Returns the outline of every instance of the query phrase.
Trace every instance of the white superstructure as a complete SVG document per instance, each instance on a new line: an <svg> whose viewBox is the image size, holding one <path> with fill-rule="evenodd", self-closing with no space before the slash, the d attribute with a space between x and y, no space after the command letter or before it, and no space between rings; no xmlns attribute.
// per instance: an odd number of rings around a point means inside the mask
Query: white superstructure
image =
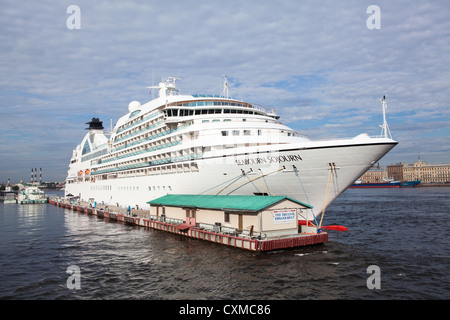
<svg viewBox="0 0 450 320"><path fill-rule="evenodd" d="M225 82L226 95L217 96L203 95L180 95L175 85L176 78L170 78L158 85L159 97L142 105L136 101L130 102L128 113L118 120L112 133L107 136L100 121L94 117L89 124L89 131L73 152L69 167L65 190L66 195L79 196L81 200L132 207L149 208L148 201L169 193L178 194L201 194L286 195L313 206L313 211L305 214L305 218L311 219L313 214L317 215L360 176L398 143L385 135L373 138L365 134L349 139L322 141L313 141L283 124L273 110L267 110L259 106L230 98Z"/></svg>

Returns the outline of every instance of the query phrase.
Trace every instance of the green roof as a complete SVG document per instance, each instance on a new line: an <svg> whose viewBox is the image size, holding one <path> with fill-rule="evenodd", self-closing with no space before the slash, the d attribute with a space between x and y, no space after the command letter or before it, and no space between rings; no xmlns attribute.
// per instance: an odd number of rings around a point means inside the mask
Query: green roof
<svg viewBox="0 0 450 320"><path fill-rule="evenodd" d="M312 208L312 206L286 196L256 196L234 195L202 195L180 194L169 194L147 202L151 205L186 207L190 207L210 209L217 209L221 210L223 209L249 211L260 211L285 199L292 201L308 208Z"/></svg>

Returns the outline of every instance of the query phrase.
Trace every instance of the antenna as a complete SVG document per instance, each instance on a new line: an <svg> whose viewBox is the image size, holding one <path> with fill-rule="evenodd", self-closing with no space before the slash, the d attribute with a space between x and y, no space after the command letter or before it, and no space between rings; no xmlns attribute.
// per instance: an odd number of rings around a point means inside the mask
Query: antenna
<svg viewBox="0 0 450 320"><path fill-rule="evenodd" d="M227 76L224 76L224 84L223 89L220 96L222 98L229 98L233 99L232 98L229 91L228 87Z"/></svg>
<svg viewBox="0 0 450 320"><path fill-rule="evenodd" d="M153 65L152 74L152 86L151 93L152 97L154 96L154 92L153 87L155 86L154 83L154 67Z"/></svg>
<svg viewBox="0 0 450 320"><path fill-rule="evenodd" d="M381 99L382 104L383 114L383 125L380 125L381 129L382 127L381 134L384 138L388 138L392 139L392 137L389 128L386 118L386 110L387 108L386 103L386 99L384 95L382 101Z"/></svg>
<svg viewBox="0 0 450 320"><path fill-rule="evenodd" d="M158 89L159 98L160 97L165 97L168 95L173 95L173 92L177 92L179 91L176 87L176 80L181 80L180 78L170 77L168 77L164 82L160 82L158 86L154 86L148 87L146 88L153 89Z"/></svg>

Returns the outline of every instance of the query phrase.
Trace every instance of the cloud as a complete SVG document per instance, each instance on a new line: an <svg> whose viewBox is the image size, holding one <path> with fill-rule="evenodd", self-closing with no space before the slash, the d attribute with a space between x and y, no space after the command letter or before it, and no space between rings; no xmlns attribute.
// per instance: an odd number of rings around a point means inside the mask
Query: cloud
<svg viewBox="0 0 450 320"><path fill-rule="evenodd" d="M14 154L0 163L0 182L7 179L8 172L14 173L17 180L22 169L26 178L29 170L37 163L54 169L49 179L62 180L73 148L79 143L84 133L84 123L95 116L108 123L111 117L115 121L126 112L129 101L150 99L146 87L166 76L180 76L179 88L186 93L220 93L224 74L229 77L231 96L277 110L282 120L298 131L308 133L312 139L339 136L346 137L365 132L378 134L381 121L380 98L386 94L388 101L388 116L393 134L401 143L385 157L385 161L414 161L413 152L430 152L430 162L450 162L450 153L442 145L449 139L445 127L449 120L450 83L450 22L447 17L449 6L446 1L377 1L381 11L381 30L369 30L366 26L368 1L323 1L235 1L218 2L202 0L161 2L137 1L76 1L81 10L81 30L70 30L66 28L67 7L75 3L68 1L15 1L5 0L0 13L0 98L1 133L12 140L0 143L0 152ZM426 134L426 149L419 134Z"/></svg>

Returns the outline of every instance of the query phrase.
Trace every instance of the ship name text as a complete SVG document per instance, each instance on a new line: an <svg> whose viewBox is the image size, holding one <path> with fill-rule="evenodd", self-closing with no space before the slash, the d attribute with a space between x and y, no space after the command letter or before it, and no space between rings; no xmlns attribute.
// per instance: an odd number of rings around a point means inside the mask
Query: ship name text
<svg viewBox="0 0 450 320"><path fill-rule="evenodd" d="M250 158L244 159L236 159L235 162L238 166L248 165L261 164L282 163L287 162L299 161L303 160L300 155L296 154L298 155L285 155L277 156L269 155L265 157Z"/></svg>

